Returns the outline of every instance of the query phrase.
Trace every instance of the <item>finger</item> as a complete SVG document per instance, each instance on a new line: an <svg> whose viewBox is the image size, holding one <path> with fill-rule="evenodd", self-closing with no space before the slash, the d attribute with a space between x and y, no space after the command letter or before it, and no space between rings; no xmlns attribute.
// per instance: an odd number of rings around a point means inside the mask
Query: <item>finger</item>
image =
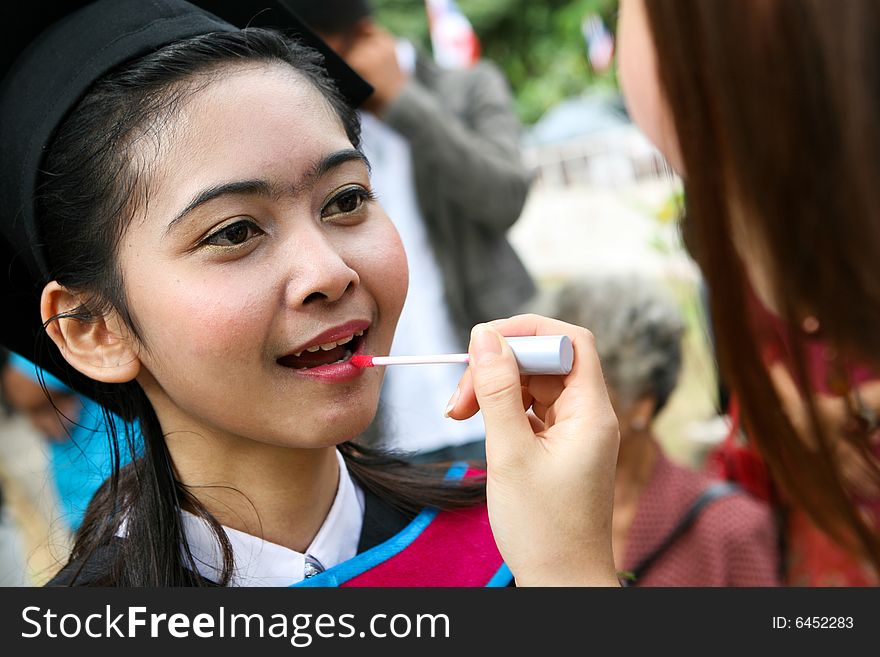
<svg viewBox="0 0 880 657"><path fill-rule="evenodd" d="M527 418L532 429L533 433L538 434L545 430L545 423L533 413L527 413Z"/></svg>
<svg viewBox="0 0 880 657"><path fill-rule="evenodd" d="M468 367L462 377L460 381L457 389L450 401L445 413L447 417L457 420L464 420L469 418L476 414L479 409L479 405L474 392L471 367Z"/></svg>
<svg viewBox="0 0 880 657"><path fill-rule="evenodd" d="M530 381L528 387L530 393L537 402L541 403L545 407L551 405L562 393L565 387L565 378L562 376L533 376Z"/></svg>
<svg viewBox="0 0 880 657"><path fill-rule="evenodd" d="M534 400L528 389L528 387L524 385L520 386L521 391L522 407L524 411L528 411L532 406Z"/></svg>
<svg viewBox="0 0 880 657"><path fill-rule="evenodd" d="M511 456L516 452L531 448L534 440L534 434L523 410L521 379L518 366L511 348L498 332L487 324L474 326L469 347L470 361L474 391L486 424L487 448L500 457L496 462Z"/></svg>
<svg viewBox="0 0 880 657"><path fill-rule="evenodd" d="M572 371L563 380L561 386L568 387L570 379L581 379L581 384L589 386L601 391L600 400L606 399L604 380L596 351L594 337L587 329L554 319L532 314L526 314L489 322L490 326L505 336L562 335L568 335L572 340L574 347L574 358ZM537 380L554 378L552 377L533 377Z"/></svg>
<svg viewBox="0 0 880 657"><path fill-rule="evenodd" d="M536 376L528 378L529 393L547 408L563 393L574 402L566 405L559 417L566 418L572 413L598 417L609 417L609 412L613 415L592 334L584 328L539 315L527 314L489 322L489 326L505 336L554 335L564 334L571 338L574 346L574 361L571 373L565 376ZM449 415L460 419L473 415L476 411L470 392L472 388L463 384L455 411Z"/></svg>
<svg viewBox="0 0 880 657"><path fill-rule="evenodd" d="M547 417L548 407L539 401L535 401L532 405L531 409L535 416L541 420L541 421L546 423Z"/></svg>
<svg viewBox="0 0 880 657"><path fill-rule="evenodd" d="M535 377L530 381L530 391L537 400L547 407L552 406L558 410L554 422L577 418L583 421L589 418L613 418L613 413L596 347L594 336L587 329L557 320L535 315L521 315L500 323L502 332L513 330L531 335L563 334L569 336L573 343L574 353L572 368L568 375Z"/></svg>
<svg viewBox="0 0 880 657"><path fill-rule="evenodd" d="M533 377L530 383L530 392L548 407L557 395L566 399L567 403L560 404L555 421L577 419L582 422L588 417L610 419L614 417L597 352L594 337L587 329L554 319L532 314L525 314L490 322L490 326L506 336L555 335L563 334L571 337L574 348L574 360L571 372L563 377ZM535 390L535 384L541 382ZM554 388L554 378L557 382Z"/></svg>
<svg viewBox="0 0 880 657"><path fill-rule="evenodd" d="M450 400L451 406L447 407L446 416L457 420L467 419L475 414L479 410L479 406L473 391L472 378L466 372L467 382L463 378L459 385L458 392L458 397L453 396L454 402ZM522 407L523 411L527 411L532 408L536 403L527 386L521 384L521 393ZM460 392L462 388L468 389L470 394Z"/></svg>
<svg viewBox="0 0 880 657"><path fill-rule="evenodd" d="M456 391L450 399L445 412L446 417L458 420L462 420L470 418L480 410L473 388L472 370L468 368L462 377ZM528 387L527 383L531 377L521 377L521 391L523 410L528 410L534 401Z"/></svg>

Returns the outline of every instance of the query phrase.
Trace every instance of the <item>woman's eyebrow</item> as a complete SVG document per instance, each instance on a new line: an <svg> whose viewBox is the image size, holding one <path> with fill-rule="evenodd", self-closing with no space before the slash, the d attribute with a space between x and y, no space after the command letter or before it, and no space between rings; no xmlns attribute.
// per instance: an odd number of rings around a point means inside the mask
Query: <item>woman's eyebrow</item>
<svg viewBox="0 0 880 657"><path fill-rule="evenodd" d="M176 217L166 226L166 234L190 213L202 205L218 198L229 195L247 195L269 197L280 195L277 186L265 180L243 180L219 184L205 189L198 193ZM309 188L321 177L333 169L347 162L354 161L363 162L369 170L370 164L364 154L355 149L346 149L329 154L320 160L310 169L302 177L293 187L294 194Z"/></svg>
<svg viewBox="0 0 880 657"><path fill-rule="evenodd" d="M298 186L308 186L314 183L314 181L327 173L334 168L350 161L360 161L370 170L370 163L364 154L358 150L354 149L345 149L331 154L316 163L314 167L304 175L303 179Z"/></svg>

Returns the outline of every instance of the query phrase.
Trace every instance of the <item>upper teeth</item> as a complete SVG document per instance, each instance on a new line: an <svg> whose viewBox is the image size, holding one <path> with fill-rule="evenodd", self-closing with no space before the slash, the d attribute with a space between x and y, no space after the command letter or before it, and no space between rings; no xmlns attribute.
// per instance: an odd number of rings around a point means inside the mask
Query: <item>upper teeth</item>
<svg viewBox="0 0 880 657"><path fill-rule="evenodd" d="M320 350L328 351L338 346L350 342L354 337L358 337L363 335L365 331L361 330L349 336L343 338L335 342L330 342L317 345L306 348L304 351L314 353ZM302 351L293 353L295 357L299 357L304 352Z"/></svg>

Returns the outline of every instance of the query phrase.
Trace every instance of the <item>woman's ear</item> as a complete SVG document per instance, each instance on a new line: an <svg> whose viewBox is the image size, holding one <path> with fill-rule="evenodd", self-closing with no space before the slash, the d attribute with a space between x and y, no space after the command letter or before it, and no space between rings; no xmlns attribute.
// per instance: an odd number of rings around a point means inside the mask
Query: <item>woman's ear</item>
<svg viewBox="0 0 880 657"><path fill-rule="evenodd" d="M53 320L46 325L46 331L69 364L83 374L94 380L109 383L123 383L134 379L139 373L141 364L133 338L116 313L111 313L93 318L83 319L72 317L64 317ZM74 310L82 305L82 296L72 292L53 280L43 290L41 300L41 313L43 321Z"/></svg>
<svg viewBox="0 0 880 657"><path fill-rule="evenodd" d="M653 419L656 406L656 399L652 396L648 395L640 399L633 405L630 413L631 417L631 428L635 431L644 431L650 426Z"/></svg>

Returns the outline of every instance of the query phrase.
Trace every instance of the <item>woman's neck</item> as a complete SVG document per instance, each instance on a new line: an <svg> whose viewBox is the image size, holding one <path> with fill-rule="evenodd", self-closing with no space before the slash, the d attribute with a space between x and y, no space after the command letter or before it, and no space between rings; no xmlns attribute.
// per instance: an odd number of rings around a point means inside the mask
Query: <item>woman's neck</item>
<svg viewBox="0 0 880 657"><path fill-rule="evenodd" d="M659 454L659 447L651 431L646 431L622 436L619 450L615 484L615 504L637 500L650 479Z"/></svg>
<svg viewBox="0 0 880 657"><path fill-rule="evenodd" d="M659 447L651 432L648 430L621 437L615 481L613 523L613 549L617 566L622 567L624 563L628 534L636 515L642 493L650 481L659 455Z"/></svg>
<svg viewBox="0 0 880 657"><path fill-rule="evenodd" d="M304 553L322 525L335 499L340 476L335 447L299 449L270 445L240 438L195 436L191 433L170 433L166 440L178 478L221 524Z"/></svg>

